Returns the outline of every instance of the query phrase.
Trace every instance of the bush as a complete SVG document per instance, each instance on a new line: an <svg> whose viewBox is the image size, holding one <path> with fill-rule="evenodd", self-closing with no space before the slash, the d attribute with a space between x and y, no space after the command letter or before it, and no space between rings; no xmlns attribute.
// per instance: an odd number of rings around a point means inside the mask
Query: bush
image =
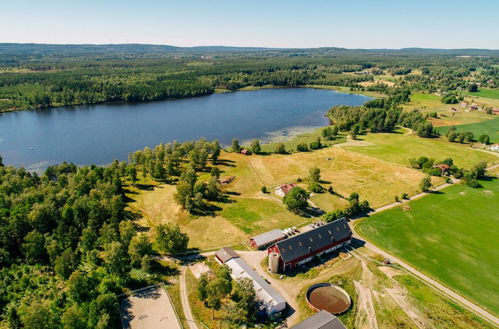
<svg viewBox="0 0 499 329"><path fill-rule="evenodd" d="M313 180L308 186L309 191L316 193L322 193L324 190L324 188L318 183L314 181Z"/></svg>
<svg viewBox="0 0 499 329"><path fill-rule="evenodd" d="M402 192L401 199L409 199L409 197L407 193L403 193Z"/></svg>
<svg viewBox="0 0 499 329"><path fill-rule="evenodd" d="M286 154L286 152L285 145L282 143L277 143L275 147L275 153L280 154Z"/></svg>
<svg viewBox="0 0 499 329"><path fill-rule="evenodd" d="M299 144L297 146L297 151L302 152L307 152L309 150L307 144L303 143Z"/></svg>
<svg viewBox="0 0 499 329"><path fill-rule="evenodd" d="M266 186L262 186L261 188L261 192L265 194L268 193Z"/></svg>

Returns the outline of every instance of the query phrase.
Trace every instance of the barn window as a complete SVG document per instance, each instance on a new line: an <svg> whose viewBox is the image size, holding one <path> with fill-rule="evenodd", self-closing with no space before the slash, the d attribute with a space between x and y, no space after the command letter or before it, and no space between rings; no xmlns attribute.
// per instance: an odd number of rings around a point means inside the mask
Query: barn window
<svg viewBox="0 0 499 329"><path fill-rule="evenodd" d="M300 247L302 246L302 242L300 240L298 243Z"/></svg>
<svg viewBox="0 0 499 329"><path fill-rule="evenodd" d="M332 235L332 234L331 230L328 230L329 234Z"/></svg>
<svg viewBox="0 0 499 329"><path fill-rule="evenodd" d="M310 242L314 242L313 241L312 237L309 238Z"/></svg>
<svg viewBox="0 0 499 329"><path fill-rule="evenodd" d="M339 225L337 228L338 233L340 230Z"/></svg>
<svg viewBox="0 0 499 329"><path fill-rule="evenodd" d="M321 234L318 234L319 238L322 238Z"/></svg>
<svg viewBox="0 0 499 329"><path fill-rule="evenodd" d="M289 245L289 250L292 250L292 245Z"/></svg>

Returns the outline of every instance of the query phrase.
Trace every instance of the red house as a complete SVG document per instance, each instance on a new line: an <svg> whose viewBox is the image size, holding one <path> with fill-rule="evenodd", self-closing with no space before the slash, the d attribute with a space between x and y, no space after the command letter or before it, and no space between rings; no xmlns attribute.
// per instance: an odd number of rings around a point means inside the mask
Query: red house
<svg viewBox="0 0 499 329"><path fill-rule="evenodd" d="M331 252L351 242L352 233L346 219L340 219L298 235L278 242L268 248L268 254L275 253L279 256L279 264L278 269L283 272L304 264L312 260L315 255L319 256L325 253Z"/></svg>

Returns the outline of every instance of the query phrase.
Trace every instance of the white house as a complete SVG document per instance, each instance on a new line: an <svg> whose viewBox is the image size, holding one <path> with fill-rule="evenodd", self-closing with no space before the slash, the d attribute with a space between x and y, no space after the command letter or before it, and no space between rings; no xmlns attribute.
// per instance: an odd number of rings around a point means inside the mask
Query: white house
<svg viewBox="0 0 499 329"><path fill-rule="evenodd" d="M275 193L280 196L283 197L289 193L295 186L296 188L296 184L292 183L288 183L290 184L284 184L276 188Z"/></svg>
<svg viewBox="0 0 499 329"><path fill-rule="evenodd" d="M494 144L488 148L492 151L499 152L499 144Z"/></svg>

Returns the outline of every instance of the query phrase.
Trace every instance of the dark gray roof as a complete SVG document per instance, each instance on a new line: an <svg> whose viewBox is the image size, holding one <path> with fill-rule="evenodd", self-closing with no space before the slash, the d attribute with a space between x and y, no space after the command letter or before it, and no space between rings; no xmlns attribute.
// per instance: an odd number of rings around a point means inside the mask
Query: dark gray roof
<svg viewBox="0 0 499 329"><path fill-rule="evenodd" d="M323 310L294 326L290 329L346 329L342 322L335 316L326 311Z"/></svg>
<svg viewBox="0 0 499 329"><path fill-rule="evenodd" d="M233 258L238 258L239 256L232 248L228 247L224 247L219 250L215 254L218 259L224 263Z"/></svg>
<svg viewBox="0 0 499 329"><path fill-rule="evenodd" d="M335 221L298 235L289 238L276 243L281 255L282 259L286 262L296 259L310 253L309 247L311 251L318 250L332 243L349 237L351 233L349 226L345 219L340 219Z"/></svg>
<svg viewBox="0 0 499 329"><path fill-rule="evenodd" d="M256 244L258 246L264 245L286 237L282 230L278 229L273 230L256 236L251 238Z"/></svg>

